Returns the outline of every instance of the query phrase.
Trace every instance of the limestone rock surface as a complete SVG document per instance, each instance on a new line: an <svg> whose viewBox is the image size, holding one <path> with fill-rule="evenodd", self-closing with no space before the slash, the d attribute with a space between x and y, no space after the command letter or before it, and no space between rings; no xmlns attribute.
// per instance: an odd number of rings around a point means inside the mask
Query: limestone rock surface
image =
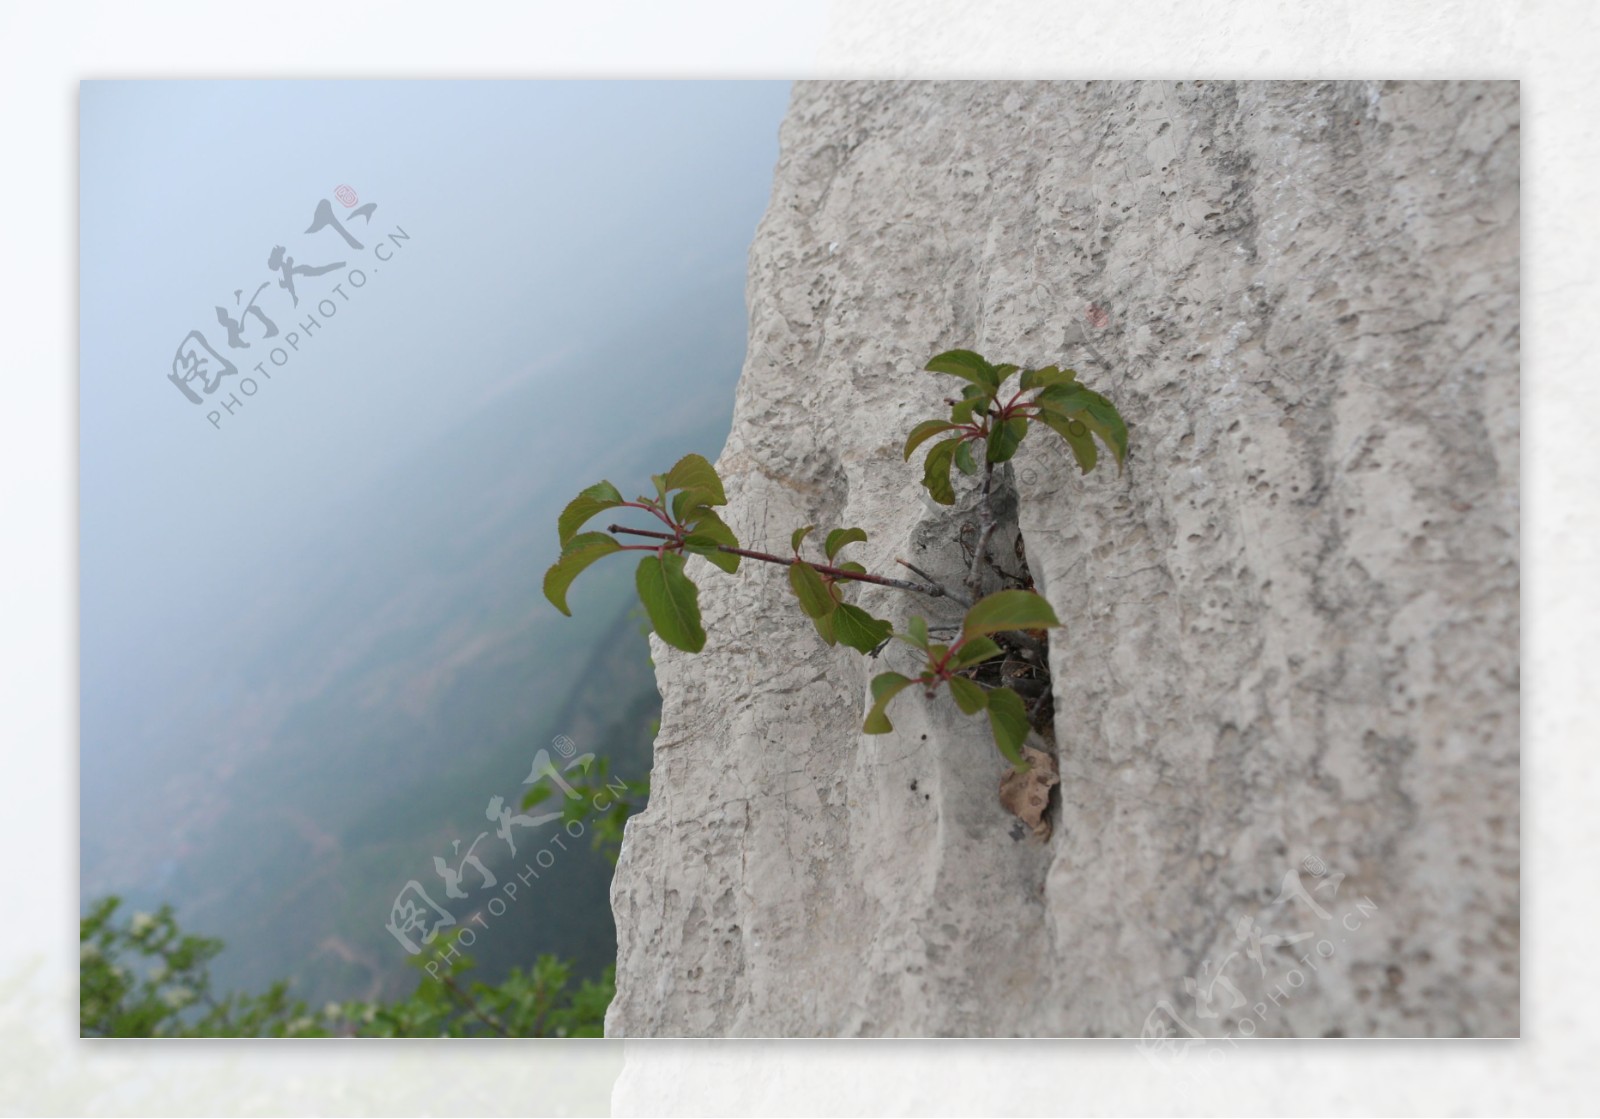
<svg viewBox="0 0 1600 1119"><path fill-rule="evenodd" d="M781 568L748 562L732 577L692 558L710 642L694 657L654 644L664 709L648 810L631 821L612 893L620 944L612 1035L1500 1036L1519 1032L1519 103L1516 83L1176 83L800 83L784 125L770 206L749 255L749 344L730 437L717 465L730 491L726 519L747 546L782 552L799 525L868 529L851 553L872 571L896 572L896 556L953 577L975 484L961 477L954 510L928 502L900 446L957 383L920 370L933 353L960 346L1020 365L1066 364L1118 404L1132 431L1128 465L1082 476L1051 432L1032 433L1007 473L1005 494L1036 582L1066 625L1051 640L1059 777L1048 842L1031 842L996 796L1004 767L981 722L910 691L892 706L895 734L861 734L869 676L911 663L898 643L874 662L822 644L791 598ZM868 586L857 600L880 616L952 621L951 607Z"/></svg>

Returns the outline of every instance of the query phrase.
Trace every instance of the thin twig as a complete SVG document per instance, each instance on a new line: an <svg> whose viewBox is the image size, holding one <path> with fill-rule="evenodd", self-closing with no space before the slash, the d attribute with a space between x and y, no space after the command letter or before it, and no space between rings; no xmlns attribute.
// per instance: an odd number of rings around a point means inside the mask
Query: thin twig
<svg viewBox="0 0 1600 1119"><path fill-rule="evenodd" d="M1047 656L1044 644L1021 630L1010 630L996 636L1004 644L1010 644L1019 651L1024 658L1041 665L1047 664Z"/></svg>
<svg viewBox="0 0 1600 1119"><path fill-rule="evenodd" d="M991 501L994 463L986 460L984 478L980 495L979 514L980 532L967 581L967 589L974 600L981 597L982 581L982 567L989 542L996 528Z"/></svg>
<svg viewBox="0 0 1600 1119"><path fill-rule="evenodd" d="M1008 571L991 557L988 564L1005 579L1014 584L1020 589L1028 589L1028 580L1019 574L1013 574Z"/></svg>
<svg viewBox="0 0 1600 1119"><path fill-rule="evenodd" d="M1054 689L1047 687L1041 691L1037 698L1033 701L1029 708L1028 717L1030 724L1036 723L1042 710L1044 703L1052 697Z"/></svg>
<svg viewBox="0 0 1600 1119"><path fill-rule="evenodd" d="M1039 677L1003 676L1004 684L1020 695L1026 697L1037 697L1050 688L1046 680Z"/></svg>
<svg viewBox="0 0 1600 1119"><path fill-rule="evenodd" d="M936 579L914 565L900 558L896 558L896 562L907 568L920 577L929 584L940 589L945 597L949 598L966 608L970 608L973 603L962 595L953 591L939 583Z"/></svg>

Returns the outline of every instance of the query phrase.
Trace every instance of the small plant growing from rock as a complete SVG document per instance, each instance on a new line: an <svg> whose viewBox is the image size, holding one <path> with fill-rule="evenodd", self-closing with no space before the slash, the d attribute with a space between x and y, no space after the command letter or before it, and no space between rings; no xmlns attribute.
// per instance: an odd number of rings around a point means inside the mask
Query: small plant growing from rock
<svg viewBox="0 0 1600 1119"><path fill-rule="evenodd" d="M1113 452L1120 470L1127 451L1127 429L1115 407L1103 396L1076 382L1076 372L1052 366L1029 370L1010 364L993 365L971 350L950 350L932 358L926 370L966 380L960 399L947 400L951 407L949 418L923 421L915 426L906 441L903 456L907 461L920 445L937 436L945 436L931 446L925 459L923 484L935 502L951 506L955 499L950 477L952 465L968 476L978 472L973 449L982 446L984 479L979 502L980 534L966 585L975 597L978 593L988 545L995 526L991 502L994 467L1011 459L1035 422L1044 424L1065 439L1084 474L1095 468L1098 458L1095 435ZM1007 380L1021 373L1017 389L1002 402Z"/></svg>
<svg viewBox="0 0 1600 1119"><path fill-rule="evenodd" d="M822 639L875 657L892 637L921 651L925 663L917 676L885 671L871 681L872 703L862 730L869 734L889 733L888 704L903 691L917 685L931 700L944 685L964 714L986 713L996 747L1020 776L1030 769L1026 737L1049 696L1046 631L1061 624L1047 601L1028 586L1013 586L982 596L986 567L1001 570L987 552L997 524L992 503L995 468L1009 460L1036 423L1061 435L1085 474L1099 462L1097 438L1122 466L1127 450L1127 428L1110 400L1080 384L1072 370L991 364L973 351L951 350L933 357L925 368L966 381L959 398L949 399L950 416L917 423L905 442L903 458L940 435L925 455L923 483L935 503L954 505L951 469L983 477L978 504L978 536L962 593L943 586L902 559L918 581L872 574L856 561L835 561L846 546L869 539L863 528L835 528L822 538L823 563L805 559L801 552L815 525L795 530L788 557L744 548L715 509L728 503L721 479L703 456L688 454L663 475L652 476L656 496L627 500L605 480L581 492L558 517L561 556L545 575L544 594L567 615L566 592L578 574L601 557L621 552L640 552L636 588L655 631L667 645L698 653L705 645L696 585L685 572L685 555L698 553L727 573L736 573L742 559L786 565L791 591ZM955 602L967 608L960 627L948 643L936 641L926 619L911 615L902 632L847 600L844 588L852 582L866 582ZM612 509L634 509L655 519L651 529L609 524L605 531L579 531L599 514ZM1032 704L1010 682L1004 667L1014 659L1030 668Z"/></svg>
<svg viewBox="0 0 1600 1119"><path fill-rule="evenodd" d="M1002 647L989 635L1006 631L1040 630L1060 624L1047 601L1033 591L1001 590L981 599L967 611L959 634L951 645L931 642L926 621L915 615L908 620L906 633L894 635L924 653L925 665L917 677L891 672L879 673L871 682L873 702L863 728L866 733L887 733L894 729L884 709L900 691L919 684L928 699L933 699L940 684L947 685L959 709L970 716L986 709L997 748L1020 772L1029 768L1021 752L1031 724L1023 697L1008 686L986 686L975 679L971 671L1003 654Z"/></svg>

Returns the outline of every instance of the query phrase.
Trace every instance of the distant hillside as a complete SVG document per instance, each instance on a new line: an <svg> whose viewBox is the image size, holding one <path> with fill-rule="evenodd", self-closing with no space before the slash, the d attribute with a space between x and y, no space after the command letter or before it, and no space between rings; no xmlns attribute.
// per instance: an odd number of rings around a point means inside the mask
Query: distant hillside
<svg viewBox="0 0 1600 1119"><path fill-rule="evenodd" d="M432 860L488 831L479 853L501 846L484 811L493 795L516 804L533 755L559 733L613 760L613 770L640 777L649 769L649 725L658 704L627 563L596 566L573 591L573 618L562 618L544 599L539 584L556 554L555 515L578 489L606 476L631 495L684 452L716 456L727 432L745 337L739 281L732 278L658 320L618 330L563 378L531 381L500 395L468 424L425 449L329 524L310 525L269 586L252 587L202 634L160 635L149 665L129 666L128 681L85 679L85 694L129 693L125 717L85 719L83 778L82 898L118 891L137 907L173 901L185 927L228 942L215 973L224 985L255 987L287 975L310 1001L396 992L415 980L386 925L391 901L411 878L444 897ZM611 867L579 842L474 949L488 975L546 950L577 957L586 972L609 962L614 944L607 894Z"/></svg>

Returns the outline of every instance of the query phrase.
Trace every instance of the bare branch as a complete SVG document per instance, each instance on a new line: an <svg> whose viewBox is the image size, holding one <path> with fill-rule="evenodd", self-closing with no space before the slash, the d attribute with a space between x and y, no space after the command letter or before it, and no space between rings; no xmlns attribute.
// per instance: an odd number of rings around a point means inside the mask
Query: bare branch
<svg viewBox="0 0 1600 1119"><path fill-rule="evenodd" d="M875 584L936 597L956 597L937 583L928 585L867 573L860 573L822 564L810 564L817 572L834 578ZM799 561L794 557L783 557L758 551L717 544L717 551L772 564L790 566ZM607 531L670 541L679 540L673 534L637 529L614 524L607 526Z"/></svg>

